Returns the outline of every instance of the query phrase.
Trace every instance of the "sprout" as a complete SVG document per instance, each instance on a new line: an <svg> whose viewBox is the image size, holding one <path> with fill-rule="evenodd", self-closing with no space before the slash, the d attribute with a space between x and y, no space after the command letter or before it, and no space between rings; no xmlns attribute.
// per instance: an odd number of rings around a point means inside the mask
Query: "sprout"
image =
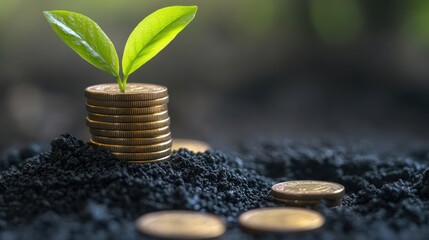
<svg viewBox="0 0 429 240"><path fill-rule="evenodd" d="M125 92L126 83L130 75L151 59L169 44L193 19L197 11L197 6L170 6L158 10L143 19L131 33L126 43L122 60L122 78L120 73L119 60L116 50L112 42L97 24L89 18L81 14L62 10L45 11L43 12L47 20L53 29L63 41L84 59L94 66L107 72L116 78L121 92Z"/></svg>

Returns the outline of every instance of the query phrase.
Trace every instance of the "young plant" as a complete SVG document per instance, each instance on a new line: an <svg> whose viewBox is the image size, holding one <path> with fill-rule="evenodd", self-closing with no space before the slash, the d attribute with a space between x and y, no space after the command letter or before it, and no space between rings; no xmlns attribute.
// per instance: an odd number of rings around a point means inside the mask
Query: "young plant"
<svg viewBox="0 0 429 240"><path fill-rule="evenodd" d="M89 18L81 14L62 10L44 11L44 15L53 29L63 41L84 59L94 66L107 72L114 76L117 80L121 92L125 92L126 83L131 74L151 59L170 43L193 19L197 11L197 6L170 6L158 10L143 19L131 33L126 43L122 60L122 78L121 78L118 55L112 42L97 24Z"/></svg>

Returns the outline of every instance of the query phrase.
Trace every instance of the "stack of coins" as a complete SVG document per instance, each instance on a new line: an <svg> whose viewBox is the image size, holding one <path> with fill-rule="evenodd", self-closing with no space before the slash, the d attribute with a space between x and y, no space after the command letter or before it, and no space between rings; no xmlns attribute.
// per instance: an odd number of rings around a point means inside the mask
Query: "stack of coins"
<svg viewBox="0 0 429 240"><path fill-rule="evenodd" d="M90 143L94 145L108 150L122 160L138 163L154 162L168 159L171 154L172 139L169 126L170 122L167 105L169 99L167 88L163 86L151 84L127 84L124 94L119 89L118 84L102 84L89 87L85 90L85 95L87 99L87 106L88 116L86 120L92 136Z"/></svg>
<svg viewBox="0 0 429 240"><path fill-rule="evenodd" d="M323 181L307 180L297 180L293 181L282 182L272 186L272 199L290 206L312 206L320 204L323 200L327 205L327 206L334 207L341 205L342 199L345 193L345 189L343 185L336 183Z"/></svg>

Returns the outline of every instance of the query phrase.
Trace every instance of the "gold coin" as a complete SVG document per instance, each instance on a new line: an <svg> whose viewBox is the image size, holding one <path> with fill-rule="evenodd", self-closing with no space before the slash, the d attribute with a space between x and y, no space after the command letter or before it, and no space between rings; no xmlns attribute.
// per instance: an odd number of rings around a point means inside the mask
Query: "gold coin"
<svg viewBox="0 0 429 240"><path fill-rule="evenodd" d="M170 140L171 140L171 134L169 133L167 134L161 135L156 137L142 138L113 138L96 136L92 136L92 139L96 142L104 144L115 145L123 145L127 146L140 145L146 145L164 142Z"/></svg>
<svg viewBox="0 0 429 240"><path fill-rule="evenodd" d="M148 100L166 97L168 94L167 88L164 86L152 84L138 83L128 83L124 93L119 90L118 84L103 84L91 86L85 89L85 97L92 99L104 100L125 101L131 101Z"/></svg>
<svg viewBox="0 0 429 240"><path fill-rule="evenodd" d="M196 152L204 152L207 150L211 149L210 145L206 143L201 141L188 139L184 139L174 138L173 141L172 150L175 151L176 151L182 148L185 148L191 151Z"/></svg>
<svg viewBox="0 0 429 240"><path fill-rule="evenodd" d="M320 204L321 202L321 200L294 200L284 199L273 197L271 198L276 201L284 204L288 206L302 207L309 206L316 206ZM325 200L326 205L329 207L333 207L340 206L342 203L342 198L335 200Z"/></svg>
<svg viewBox="0 0 429 240"><path fill-rule="evenodd" d="M225 223L217 216L210 214L191 211L177 210L167 211L153 212L142 216L136 220L136 226L138 230L147 235L159 238L176 239L212 239L223 235L226 230Z"/></svg>
<svg viewBox="0 0 429 240"><path fill-rule="evenodd" d="M116 101L108 100L110 101L105 100L87 99L87 104L94 106L110 107L127 108L131 108L148 107L152 106L163 105L168 103L169 98L168 96L166 97L151 100L131 101Z"/></svg>
<svg viewBox="0 0 429 240"><path fill-rule="evenodd" d="M147 138L156 137L170 133L170 129L169 126L168 126L160 128L148 130L132 131L107 130L90 128L90 133L97 136L107 137L120 138Z"/></svg>
<svg viewBox="0 0 429 240"><path fill-rule="evenodd" d="M167 105L161 105L149 107L139 108L123 108L105 107L95 106L86 104L87 111L91 113L101 114L114 115L145 115L165 111L168 109Z"/></svg>
<svg viewBox="0 0 429 240"><path fill-rule="evenodd" d="M118 159L130 161L140 161L155 160L161 158L166 157L171 155L171 150L172 149L168 148L167 149L160 151L154 152L134 153L114 152L110 152L115 155Z"/></svg>
<svg viewBox="0 0 429 240"><path fill-rule="evenodd" d="M96 142L93 140L91 140L90 143L95 146L103 148L112 152L127 153L148 153L160 151L163 151L171 148L172 142L171 140L165 141L167 142L158 143L150 145L124 146L126 145L112 145L104 144Z"/></svg>
<svg viewBox="0 0 429 240"><path fill-rule="evenodd" d="M127 123L136 122L143 122L156 121L163 120L169 117L168 111L161 111L163 112L152 113L154 114L140 115L106 115L102 114L88 113L88 118L95 121L107 122L122 123L129 122Z"/></svg>
<svg viewBox="0 0 429 240"><path fill-rule="evenodd" d="M239 216L239 223L246 230L258 232L296 232L314 230L322 227L325 221L323 216L319 213L312 210L300 208L284 207L280 208L267 208L251 210L244 213Z"/></svg>
<svg viewBox="0 0 429 240"><path fill-rule="evenodd" d="M92 128L108 130L147 130L159 128L167 126L171 125L170 124L170 118L165 119L163 120L150 122L134 123L118 123L104 122L94 121L87 118L86 121L88 127Z"/></svg>
<svg viewBox="0 0 429 240"><path fill-rule="evenodd" d="M309 180L296 180L294 181L289 181L276 184L272 187L272 196L283 199L298 200L310 200L331 199L335 200L343 197L345 193L345 189L343 185L335 183L323 181Z"/></svg>

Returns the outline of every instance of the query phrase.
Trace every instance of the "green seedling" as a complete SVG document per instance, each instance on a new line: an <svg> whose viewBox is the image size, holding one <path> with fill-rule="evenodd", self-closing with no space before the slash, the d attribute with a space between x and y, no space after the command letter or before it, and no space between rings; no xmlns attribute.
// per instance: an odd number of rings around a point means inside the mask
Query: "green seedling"
<svg viewBox="0 0 429 240"><path fill-rule="evenodd" d="M44 15L53 29L65 43L84 59L94 66L107 72L116 78L121 92L125 92L126 84L129 76L139 68L151 59L169 44L193 19L197 11L197 6L171 6L157 10L142 20L132 32L129 37L125 45L122 61L122 77L121 79L118 55L112 42L97 24L89 18L81 14L62 10L44 11Z"/></svg>

